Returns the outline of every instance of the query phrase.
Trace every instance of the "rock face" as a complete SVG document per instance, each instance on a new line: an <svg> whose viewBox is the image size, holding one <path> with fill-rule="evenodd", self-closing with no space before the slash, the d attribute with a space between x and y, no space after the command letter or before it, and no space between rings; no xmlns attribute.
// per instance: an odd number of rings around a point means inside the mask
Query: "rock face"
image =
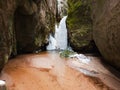
<svg viewBox="0 0 120 90"><path fill-rule="evenodd" d="M59 23L62 17L63 19L63 16L66 16L67 14L68 7L67 2L67 0L57 0L57 19Z"/></svg>
<svg viewBox="0 0 120 90"><path fill-rule="evenodd" d="M40 0L38 3L37 0L35 5L33 5L33 8L35 8L35 12L34 12L31 14L28 13L30 12L22 12L24 11L20 9L22 8L18 8L16 11L15 16L15 26L16 28L15 27L16 32L17 42L18 45L17 46L18 51L23 52L30 52L34 51L34 50L44 46L47 42L47 39L50 32L54 32L55 15L56 9L55 10L56 6L55 7L56 3L55 0L50 1L48 0ZM34 6L37 5L37 7Z"/></svg>
<svg viewBox="0 0 120 90"><path fill-rule="evenodd" d="M37 49L42 47L47 43L47 39L48 35L50 32L54 32L54 26L56 10L56 0L0 0L0 69L2 68L7 61L9 57L11 54L14 55L18 53L16 52L32 52Z"/></svg>
<svg viewBox="0 0 120 90"><path fill-rule="evenodd" d="M67 24L68 28L69 40L71 46L75 51L79 51L79 52L83 51L88 52L92 50L94 45L94 44L92 36L92 26L91 11L90 6L89 2L88 4L89 0L68 0L68 13Z"/></svg>
<svg viewBox="0 0 120 90"><path fill-rule="evenodd" d="M108 62L119 70L120 70L120 31L119 33L120 27L120 1L118 0L73 0L68 0L68 4L69 8L68 15L67 23L69 31L69 38L70 44L74 50L79 51L88 49L89 43L90 45L91 40L94 40L95 43L100 52L107 62ZM92 11L89 10L91 9ZM93 32L92 30L93 27ZM92 21L91 19L92 17ZM93 25L92 23L93 21ZM94 47L94 44L93 45Z"/></svg>
<svg viewBox="0 0 120 90"><path fill-rule="evenodd" d="M12 51L14 46L13 45L15 44L13 44L15 41L14 37L13 24L13 13L16 7L16 4L14 0L0 0L0 70L3 66L6 62L7 62L8 58Z"/></svg>
<svg viewBox="0 0 120 90"><path fill-rule="evenodd" d="M107 61L117 68L118 68L119 71L120 69L120 1L118 0L94 0L93 11L93 16L94 26L93 24L94 28L93 35L95 42L101 53Z"/></svg>

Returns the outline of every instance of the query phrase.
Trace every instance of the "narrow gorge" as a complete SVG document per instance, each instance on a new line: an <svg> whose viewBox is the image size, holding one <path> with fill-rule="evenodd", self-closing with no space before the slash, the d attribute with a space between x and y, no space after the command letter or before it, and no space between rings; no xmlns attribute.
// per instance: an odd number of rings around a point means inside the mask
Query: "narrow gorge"
<svg viewBox="0 0 120 90"><path fill-rule="evenodd" d="M120 0L0 0L0 90L119 90L120 88L120 41L120 31L119 33L120 25Z"/></svg>

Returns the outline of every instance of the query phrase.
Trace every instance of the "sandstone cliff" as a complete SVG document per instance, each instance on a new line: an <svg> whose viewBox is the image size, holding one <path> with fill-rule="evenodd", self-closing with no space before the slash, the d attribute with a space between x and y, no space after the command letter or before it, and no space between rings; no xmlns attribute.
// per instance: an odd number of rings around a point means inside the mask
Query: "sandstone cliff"
<svg viewBox="0 0 120 90"><path fill-rule="evenodd" d="M94 46L95 47L93 40L92 33L92 24L91 13L91 9L89 0L68 0L68 14L67 23L68 29L69 41L71 46L75 51L84 52L91 52L94 48L95 50Z"/></svg>
<svg viewBox="0 0 120 90"><path fill-rule="evenodd" d="M54 28L56 9L56 0L0 0L0 69L2 68L7 61L10 55L14 55L18 53L17 52L21 53L26 52L32 52L37 49L42 49L47 42L47 38L49 33L52 32L54 32Z"/></svg>
<svg viewBox="0 0 120 90"><path fill-rule="evenodd" d="M93 5L93 15L92 13L93 18L93 22L94 22L93 26L94 30L93 33L93 37L97 46L99 49L101 53L106 60L108 62L112 65L119 69L120 71L120 1L118 0L94 0L92 7Z"/></svg>
<svg viewBox="0 0 120 90"><path fill-rule="evenodd" d="M119 70L120 70L120 31L119 33L120 27L120 1L118 0L73 0L68 0L69 11L68 12L68 18L67 22L69 31L69 39L70 43L74 50L79 51L81 51L81 49L86 50L84 47L88 46L92 39L94 41L96 45L100 52L107 62L115 67ZM88 47L87 48L88 51Z"/></svg>

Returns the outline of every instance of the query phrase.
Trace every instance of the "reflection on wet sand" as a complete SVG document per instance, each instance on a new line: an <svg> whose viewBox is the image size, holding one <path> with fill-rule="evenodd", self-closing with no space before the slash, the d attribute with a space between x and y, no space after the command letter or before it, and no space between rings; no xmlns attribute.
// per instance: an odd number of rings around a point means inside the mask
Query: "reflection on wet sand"
<svg viewBox="0 0 120 90"><path fill-rule="evenodd" d="M33 54L17 56L17 57L9 61L4 68L4 69L1 74L0 79L5 80L7 84L7 88L10 90L99 90L103 89L105 90L114 89L119 90L120 86L120 80L109 72L99 61L99 58L95 57L90 57L91 59L90 63L87 64L78 62L73 58L74 59L70 59L60 58L58 53L56 52L44 52L37 54ZM113 81L113 85L112 83Z"/></svg>

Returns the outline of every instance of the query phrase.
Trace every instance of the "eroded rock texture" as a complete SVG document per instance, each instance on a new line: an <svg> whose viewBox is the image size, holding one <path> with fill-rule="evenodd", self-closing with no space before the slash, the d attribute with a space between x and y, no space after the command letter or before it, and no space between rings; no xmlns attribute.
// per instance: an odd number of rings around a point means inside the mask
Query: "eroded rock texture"
<svg viewBox="0 0 120 90"><path fill-rule="evenodd" d="M70 44L74 50L79 51L84 50L82 51L86 50L87 47L91 41L92 40L94 40L95 43L100 52L107 62L114 66L115 67L119 70L120 70L120 31L119 33L120 27L120 1L118 0L73 0L68 0L68 4L69 8L68 15L67 23L69 31L69 38ZM92 13L91 11L92 9ZM91 19L92 17L92 21ZM93 21L93 25L92 23ZM93 28L93 32L92 30Z"/></svg>
<svg viewBox="0 0 120 90"><path fill-rule="evenodd" d="M56 10L56 0L0 0L0 69L2 68L7 61L10 55L16 55L18 51L19 53L28 52L32 52L37 49L42 49L47 42L47 38L49 33L52 32L54 32L54 26Z"/></svg>
<svg viewBox="0 0 120 90"><path fill-rule="evenodd" d="M13 17L14 13L13 13L16 7L16 2L13 0L0 0L0 70L7 61L9 56L13 50L14 44L13 44L15 41L14 37L13 24Z"/></svg>
<svg viewBox="0 0 120 90"><path fill-rule="evenodd" d="M68 13L67 24L68 28L69 40L71 46L75 51L84 52L88 52L92 50L93 50L94 42L93 43L92 32L92 24L91 13L90 4L89 0L68 0Z"/></svg>
<svg viewBox="0 0 120 90"><path fill-rule="evenodd" d="M120 70L120 1L118 0L94 0L93 11L94 11L93 14L94 28L93 35L95 42L101 53L107 61Z"/></svg>
<svg viewBox="0 0 120 90"><path fill-rule="evenodd" d="M15 23L16 29L15 27L16 32L18 51L23 52L31 52L41 47L45 47L43 46L47 43L47 39L50 32L54 32L55 15L56 10L55 7L56 9L56 4L55 0L50 1L48 0L40 0L39 2L35 1L35 6L33 3L33 7L35 12L34 11L31 15L30 13L32 12L26 12L27 10L25 11L18 7L17 11L16 9L15 18Z"/></svg>
<svg viewBox="0 0 120 90"><path fill-rule="evenodd" d="M60 22L61 18L64 18L62 17L67 15L68 6L67 3L67 0L57 0L57 21Z"/></svg>

